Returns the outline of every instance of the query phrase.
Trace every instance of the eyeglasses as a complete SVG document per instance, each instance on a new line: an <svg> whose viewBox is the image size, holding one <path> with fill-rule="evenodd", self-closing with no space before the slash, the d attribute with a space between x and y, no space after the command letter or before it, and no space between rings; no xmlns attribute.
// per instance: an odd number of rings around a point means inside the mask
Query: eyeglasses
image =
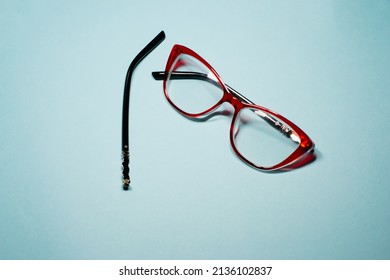
<svg viewBox="0 0 390 280"><path fill-rule="evenodd" d="M230 131L230 140L233 150L239 158L252 167L260 170L269 171L285 170L295 168L314 160L314 144L308 136L296 125L284 117L264 107L257 105L231 87L225 84L211 65L195 52L184 46L174 45L170 54L164 71L152 72L153 77L157 80L163 80L164 93L169 103L181 114L192 119L200 119L211 116L214 111L226 102L230 103L234 109ZM165 33L161 31L134 59L129 66L126 77L124 92L122 120L122 165L123 189L128 191L130 182L129 169L129 111L130 89L132 74L139 63L165 39Z"/></svg>
<svg viewBox="0 0 390 280"><path fill-rule="evenodd" d="M231 87L224 83L212 66L199 55L192 50L182 45L174 45L170 54L164 71L155 72L151 73L156 80L163 80L163 88L165 96L171 105L181 114L189 118L198 119L209 115L226 102L230 103L234 108L230 130L230 144L238 157L253 168L265 171L285 170L296 166L304 160L305 164L314 158L306 157L314 151L314 143L299 127L281 115L261 106L257 105Z"/></svg>

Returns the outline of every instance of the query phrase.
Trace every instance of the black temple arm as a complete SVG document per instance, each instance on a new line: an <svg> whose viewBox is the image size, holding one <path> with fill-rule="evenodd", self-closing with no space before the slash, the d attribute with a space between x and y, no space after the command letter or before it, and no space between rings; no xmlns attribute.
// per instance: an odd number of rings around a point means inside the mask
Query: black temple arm
<svg viewBox="0 0 390 280"><path fill-rule="evenodd" d="M130 92L130 88L132 75L135 69L140 62L152 51L165 39L165 35L164 31L161 31L147 46L143 48L139 54L134 58L129 67L127 73L125 82L123 103L122 120L122 166L123 188L124 190L128 190L130 185L129 166L129 110Z"/></svg>

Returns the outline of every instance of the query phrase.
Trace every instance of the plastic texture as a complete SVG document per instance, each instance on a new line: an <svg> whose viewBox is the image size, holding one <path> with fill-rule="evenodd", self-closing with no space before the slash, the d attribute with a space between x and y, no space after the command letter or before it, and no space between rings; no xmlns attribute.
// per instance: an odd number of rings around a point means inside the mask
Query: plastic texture
<svg viewBox="0 0 390 280"><path fill-rule="evenodd" d="M129 113L130 91L131 81L132 75L135 69L140 62L152 51L165 39L165 35L164 31L161 31L146 47L142 49L140 53L134 58L129 67L127 73L125 82L123 103L122 120L122 169L123 189L128 190L130 185L129 164L130 157L129 148Z"/></svg>
<svg viewBox="0 0 390 280"><path fill-rule="evenodd" d="M163 87L165 96L170 104L180 113L186 117L196 119L204 117L212 112L225 102L229 103L234 107L234 111L230 128L230 142L233 149L239 158L250 166L256 169L266 171L283 171L297 168L314 160L314 144L307 134L291 121L279 114L259 105L255 104L247 98L223 82L221 78L212 66L199 55L192 50L182 45L174 45L170 54L164 71L160 71L152 72L153 77L157 80L163 80ZM287 137L297 143L297 148L277 163L269 166L260 165L252 161L246 156L243 155L237 147L235 141L235 132L237 132L235 125L240 112L245 109L249 109L254 112L268 124L280 132L280 137ZM198 113L187 112L178 106L173 102L169 91L168 84L170 80L177 80L181 79L192 79L204 81L211 83L219 87L223 92L222 98L212 106ZM178 58L183 55L193 57L207 68L213 78L209 78L210 75L189 71L178 71L181 65Z"/></svg>

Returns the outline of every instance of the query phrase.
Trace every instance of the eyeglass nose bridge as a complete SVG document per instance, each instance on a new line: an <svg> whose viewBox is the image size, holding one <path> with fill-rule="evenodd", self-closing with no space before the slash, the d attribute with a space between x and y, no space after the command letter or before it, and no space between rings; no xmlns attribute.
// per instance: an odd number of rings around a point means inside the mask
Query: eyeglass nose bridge
<svg viewBox="0 0 390 280"><path fill-rule="evenodd" d="M245 105L243 104L250 104L254 105L254 103L244 96L234 89L228 85L225 84L225 91L223 99L223 102L227 102L231 104L234 108L236 112L240 111Z"/></svg>
<svg viewBox="0 0 390 280"><path fill-rule="evenodd" d="M239 100L236 96L232 95L228 90L225 94L224 98L222 99L221 104L226 102L230 104L233 108L234 112L233 116L234 115L244 107L244 105L241 100Z"/></svg>

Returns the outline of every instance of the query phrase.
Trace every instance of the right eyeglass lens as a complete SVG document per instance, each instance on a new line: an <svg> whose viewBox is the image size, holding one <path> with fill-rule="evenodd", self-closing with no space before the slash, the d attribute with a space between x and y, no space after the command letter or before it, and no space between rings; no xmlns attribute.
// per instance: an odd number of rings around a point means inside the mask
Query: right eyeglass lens
<svg viewBox="0 0 390 280"><path fill-rule="evenodd" d="M185 54L181 54L177 58L169 71L167 81L167 93L171 101L179 108L185 112L191 114L199 114L204 112L211 108L219 102L223 95L223 91L215 75L205 65L195 58Z"/></svg>
<svg viewBox="0 0 390 280"><path fill-rule="evenodd" d="M233 139L235 147L242 156L255 165L259 167L271 167L283 161L295 151L299 147L300 139L297 134L274 115L255 108L244 108L239 112L234 124L233 131Z"/></svg>

